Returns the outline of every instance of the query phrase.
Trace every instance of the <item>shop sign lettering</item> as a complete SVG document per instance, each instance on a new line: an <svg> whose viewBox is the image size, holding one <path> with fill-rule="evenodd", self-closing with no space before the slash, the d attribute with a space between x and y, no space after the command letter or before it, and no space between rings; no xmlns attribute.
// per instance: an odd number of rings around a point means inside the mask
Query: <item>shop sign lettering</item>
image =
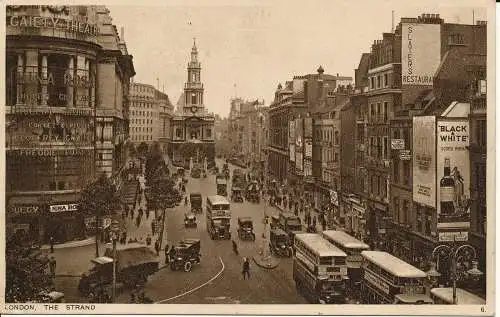
<svg viewBox="0 0 500 317"><path fill-rule="evenodd" d="M71 149L45 149L39 148L37 149L13 149L8 151L7 153L12 156L59 156L57 155L66 156L81 156L93 149L75 149L77 148Z"/></svg>
<svg viewBox="0 0 500 317"><path fill-rule="evenodd" d="M7 18L7 26L25 28L59 29L68 32L79 33L87 35L94 36L94 37L99 35L99 29L97 25L81 22L70 19L64 19L56 17L28 16L11 16Z"/></svg>
<svg viewBox="0 0 500 317"><path fill-rule="evenodd" d="M34 206L12 206L10 209L11 212L16 215L22 215L33 214L37 214L39 211L39 206L32 205Z"/></svg>
<svg viewBox="0 0 500 317"><path fill-rule="evenodd" d="M56 213L61 212L76 211L78 206L77 204L64 204L62 205L54 205L50 206L50 212Z"/></svg>

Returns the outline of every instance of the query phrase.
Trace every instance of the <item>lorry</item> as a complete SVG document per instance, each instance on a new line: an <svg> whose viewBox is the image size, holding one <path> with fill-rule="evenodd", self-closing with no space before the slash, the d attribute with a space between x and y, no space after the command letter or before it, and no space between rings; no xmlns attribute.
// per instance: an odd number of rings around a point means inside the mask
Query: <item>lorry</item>
<svg viewBox="0 0 500 317"><path fill-rule="evenodd" d="M227 196L227 181L224 174L219 174L217 175L216 176L216 183L217 195L226 196Z"/></svg>
<svg viewBox="0 0 500 317"><path fill-rule="evenodd" d="M302 232L302 225L301 220L299 217L292 213L288 212L281 212L279 215L279 222L278 224L279 228L286 232L289 236L293 244L294 239L294 235L299 232Z"/></svg>
<svg viewBox="0 0 500 317"><path fill-rule="evenodd" d="M116 247L116 279L117 283L130 288L145 284L149 276L158 271L159 267L159 262L158 258L153 250L144 244L134 243L129 243L125 245L119 244ZM87 295L94 292L96 289L109 287L113 281L113 271L114 253L112 248L107 248L103 256L98 257L91 260L93 265L88 272L83 274L79 282L78 289L82 294Z"/></svg>

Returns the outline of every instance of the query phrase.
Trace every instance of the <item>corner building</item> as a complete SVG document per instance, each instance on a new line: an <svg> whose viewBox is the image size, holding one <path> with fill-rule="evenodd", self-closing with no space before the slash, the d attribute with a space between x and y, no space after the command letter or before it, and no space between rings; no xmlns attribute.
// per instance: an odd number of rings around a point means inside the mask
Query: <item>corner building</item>
<svg viewBox="0 0 500 317"><path fill-rule="evenodd" d="M94 180L97 174L103 172L110 176L117 176L126 158L125 144L128 137L128 114L127 101L129 77L134 74L132 60L109 15L109 11L103 6L7 6L6 11L6 210L7 236L14 237L16 233L32 241L47 243L51 235L59 242L85 238L96 225L78 207L79 193L84 186Z"/></svg>

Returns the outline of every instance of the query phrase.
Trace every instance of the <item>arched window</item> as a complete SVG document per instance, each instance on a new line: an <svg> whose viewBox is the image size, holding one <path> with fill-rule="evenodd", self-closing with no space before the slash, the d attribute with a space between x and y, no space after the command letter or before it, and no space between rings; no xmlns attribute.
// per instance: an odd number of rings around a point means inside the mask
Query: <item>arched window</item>
<svg viewBox="0 0 500 317"><path fill-rule="evenodd" d="M177 138L181 138L182 136L182 129L180 128L176 128L176 136Z"/></svg>

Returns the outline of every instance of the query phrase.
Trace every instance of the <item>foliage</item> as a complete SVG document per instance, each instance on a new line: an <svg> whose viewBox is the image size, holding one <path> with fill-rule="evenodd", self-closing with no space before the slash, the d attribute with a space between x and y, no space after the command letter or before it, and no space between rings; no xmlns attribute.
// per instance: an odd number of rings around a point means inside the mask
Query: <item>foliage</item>
<svg viewBox="0 0 500 317"><path fill-rule="evenodd" d="M113 214L120 209L121 201L116 187L105 174L101 174L101 176L94 182L85 187L82 192L79 204L81 210L91 216L101 216Z"/></svg>
<svg viewBox="0 0 500 317"><path fill-rule="evenodd" d="M149 147L147 143L145 142L141 142L137 148L137 154L142 157L146 156L149 150Z"/></svg>
<svg viewBox="0 0 500 317"><path fill-rule="evenodd" d="M130 142L128 144L128 150L129 156L133 157L136 156L137 153L137 149L134 143Z"/></svg>
<svg viewBox="0 0 500 317"><path fill-rule="evenodd" d="M159 143L155 142L151 148L147 156L145 166L145 176L148 183L152 182L154 178L160 177L165 177L169 175L169 171L164 159Z"/></svg>
<svg viewBox="0 0 500 317"><path fill-rule="evenodd" d="M39 251L32 251L29 247L13 244L6 247L6 273L5 278L6 286L5 301L9 303L34 301L39 293L43 291L49 290L52 285L52 281L46 269L47 268L48 258L41 257Z"/></svg>
<svg viewBox="0 0 500 317"><path fill-rule="evenodd" d="M182 196L179 191L175 187L175 182L170 178L166 177L158 178L153 179L149 186L146 194L148 201L148 205L152 208L156 210L164 210L167 208L172 208L180 202L182 198Z"/></svg>

